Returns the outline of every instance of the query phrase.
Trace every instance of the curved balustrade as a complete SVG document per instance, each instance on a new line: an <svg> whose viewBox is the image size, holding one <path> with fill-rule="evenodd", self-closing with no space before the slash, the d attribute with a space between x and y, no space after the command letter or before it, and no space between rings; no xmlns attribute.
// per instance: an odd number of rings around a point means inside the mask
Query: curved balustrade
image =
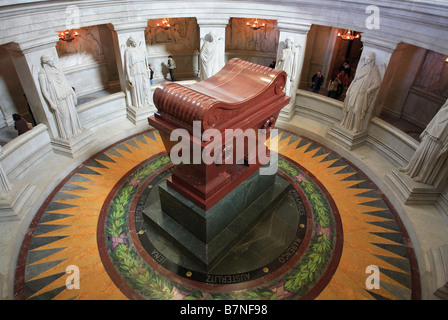
<svg viewBox="0 0 448 320"><path fill-rule="evenodd" d="M363 170L379 187L385 190L388 188L384 178L388 172L382 170L392 170L397 164L408 161L417 146L417 142L392 126L377 118L373 118L366 145L361 151L348 152L324 136L325 132L332 126L332 122L342 118L342 105L332 99L298 90L296 102L295 115L290 121L278 121L277 126L314 139L334 150ZM134 128L134 132L141 131L150 128L146 125L137 127L126 119L124 97L121 92L100 98L80 106L78 110L82 124L95 129L94 134L102 132L96 136L96 145L87 151L78 159L68 159L64 160L69 167L74 168L91 155L98 151L100 146L112 143L106 132L112 132L116 135L123 137L131 135L130 127ZM42 124L37 126L27 133L10 142L3 148L4 152L0 159L9 179L14 183L17 179L26 179L27 175L32 171L34 179L39 178L39 171L47 164L54 164L52 157L53 153L49 134L46 126ZM20 218L16 233L10 235L12 247L18 246L27 227L36 211L43 201L55 187L55 182L46 186L36 181L40 191L32 194L35 199L28 199L32 204L27 212L27 216ZM418 231L414 233L415 222L410 221L407 215L415 209L405 208L393 193L386 194L402 216L405 224L412 237L421 240ZM57 165L52 168L53 177L60 179L70 171ZM16 261L18 252L12 253ZM45 170L40 172L45 175ZM44 182L48 178L42 178ZM127 122L126 126L121 125Z"/></svg>
<svg viewBox="0 0 448 320"><path fill-rule="evenodd" d="M32 58L35 50L58 42L58 30L66 24L66 4L74 4L85 13L82 17L80 27L105 24L116 30L144 29L148 19L159 18L169 12L169 17L196 17L200 26L221 25L215 21L224 23L231 17L257 16L261 18L278 20L279 29L294 33L306 34L310 24L328 25L359 30L367 35L381 36L380 31L366 28L366 8L370 3L366 1L344 3L334 7L334 2L320 0L311 2L299 0L294 2L270 4L245 1L171 2L153 1L149 2L133 1L120 2L112 1L74 1L53 3L46 1L36 1L24 3L8 1L0 13L0 45L15 43ZM4 288L0 296L12 298L14 272L21 243L36 212L59 182L81 163L103 148L124 138L148 129L147 123L137 124L127 119L125 93L120 92L88 102L77 107L79 117L83 127L92 131L95 141L76 159L55 154L49 127L41 124L5 145L0 156L0 165L13 186L9 197L14 199L21 195L27 195L27 204L20 215L9 216L8 221L0 220L0 230L3 244L0 250L0 255L8 262L0 265L0 288ZM308 137L335 151L366 173L382 191L397 210L414 244L420 269L425 272L433 267L425 262L427 252L447 242L447 233L433 235L430 229L445 226L448 212L448 185L441 190L419 189L421 199L430 199L424 211L413 203L407 203L399 187L394 188L390 182L393 177L392 172L409 162L419 143L398 129L376 117L371 120L364 144L352 151L348 151L327 136L328 129L342 120L342 102L302 90L297 90L292 117L278 121L276 126ZM390 42L402 41L438 52L448 53L448 42L439 40L448 38L448 6L438 1L421 3L410 1L383 3L381 23L391 36ZM432 297L433 291L432 274L422 274L423 297ZM31 183L36 189L17 190L24 181ZM404 189L413 189L412 181L402 181ZM28 73L37 72L35 64ZM414 28L417 20L420 28ZM30 21L34 23L30 30Z"/></svg>

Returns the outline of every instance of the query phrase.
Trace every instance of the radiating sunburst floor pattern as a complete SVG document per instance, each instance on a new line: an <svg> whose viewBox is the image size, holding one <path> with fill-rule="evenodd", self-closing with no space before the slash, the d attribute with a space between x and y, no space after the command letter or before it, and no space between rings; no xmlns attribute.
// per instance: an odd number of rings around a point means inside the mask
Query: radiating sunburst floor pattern
<svg viewBox="0 0 448 320"><path fill-rule="evenodd" d="M266 217L239 246L224 261L214 274L196 272L193 265L176 258L177 251L161 240L145 222L139 208L145 195L150 199L153 186L169 175L171 165L158 132L151 130L131 137L113 145L94 156L69 175L53 192L36 215L24 240L16 269L15 288L15 299L96 300L153 299L328 299L351 300L394 299L403 300L420 298L419 276L411 243L397 215L382 193L361 171L337 154L310 140L282 130L271 138L270 144L279 156L278 175L292 184L284 207L277 210L274 217ZM277 248L273 247L271 260L265 261L254 243L265 244L281 237ZM261 236L270 232L273 237L263 240ZM307 214L301 218L295 213L301 210ZM374 275L378 281L377 288L373 279Z"/></svg>

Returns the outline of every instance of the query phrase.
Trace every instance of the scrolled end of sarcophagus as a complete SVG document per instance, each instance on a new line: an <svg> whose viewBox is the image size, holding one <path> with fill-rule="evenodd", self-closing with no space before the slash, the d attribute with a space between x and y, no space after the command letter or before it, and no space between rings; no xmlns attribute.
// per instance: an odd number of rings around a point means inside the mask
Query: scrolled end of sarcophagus
<svg viewBox="0 0 448 320"><path fill-rule="evenodd" d="M238 58L233 58L218 73L206 80L190 85L183 85L171 82L163 83L154 90L154 103L157 109L155 117L174 125L191 130L193 121L200 121L202 131L212 128L222 130L241 126L241 119L257 115L261 116L270 111L274 111L287 105L290 99L285 95L284 90L286 82L286 73L282 70L274 69L245 61Z"/></svg>
<svg viewBox="0 0 448 320"><path fill-rule="evenodd" d="M234 58L227 63L218 73L208 79L189 85L183 85L171 82L160 85L154 92L154 103L157 109L153 116L148 119L150 125L158 130L168 153L175 167L168 184L205 210L210 208L263 165L257 158L260 149L266 149L265 143L274 127L280 110L288 104L290 99L284 92L287 77L285 72Z"/></svg>

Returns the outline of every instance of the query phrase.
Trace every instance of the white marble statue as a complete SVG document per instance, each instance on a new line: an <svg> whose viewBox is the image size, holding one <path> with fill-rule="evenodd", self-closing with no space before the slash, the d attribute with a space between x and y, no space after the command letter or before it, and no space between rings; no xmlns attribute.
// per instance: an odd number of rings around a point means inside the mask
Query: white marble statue
<svg viewBox="0 0 448 320"><path fill-rule="evenodd" d="M279 50L279 53L277 59L276 65L276 69L280 69L285 71L287 75L287 81L285 87L285 92L287 96L291 96L291 90L293 85L296 78L298 59L300 47L294 45L294 41L292 37L287 37L283 44L283 49Z"/></svg>
<svg viewBox="0 0 448 320"><path fill-rule="evenodd" d="M224 51L223 44L223 39L218 37L218 33L211 31L204 38L204 42L201 48L199 57L200 63L200 79L203 80L207 79L214 75L218 72L224 67L225 63Z"/></svg>
<svg viewBox="0 0 448 320"><path fill-rule="evenodd" d="M354 78L347 91L343 109L344 115L341 124L343 127L356 133L362 130L364 119L367 114L373 106L377 91L381 84L381 78L379 69L375 62L375 54L372 52L366 52L364 59L363 64L358 67Z"/></svg>
<svg viewBox="0 0 448 320"><path fill-rule="evenodd" d="M54 64L54 57L50 52L41 56L42 68L38 75L39 82L43 95L48 103L50 109L54 114L61 139L69 139L75 136L81 132L82 128L75 105L77 104L77 96L72 87L68 82L62 70Z"/></svg>
<svg viewBox="0 0 448 320"><path fill-rule="evenodd" d="M445 103L434 117L420 136L421 142L407 166L399 169L399 171L408 174L414 181L432 185L436 179L440 171L444 164L448 154L448 99Z"/></svg>
<svg viewBox="0 0 448 320"><path fill-rule="evenodd" d="M124 53L124 64L126 80L129 94L130 94L130 102L134 108L148 107L151 103L151 93L149 85L150 74L149 69L149 64L143 50L141 48L134 37L131 36L127 41L127 47Z"/></svg>

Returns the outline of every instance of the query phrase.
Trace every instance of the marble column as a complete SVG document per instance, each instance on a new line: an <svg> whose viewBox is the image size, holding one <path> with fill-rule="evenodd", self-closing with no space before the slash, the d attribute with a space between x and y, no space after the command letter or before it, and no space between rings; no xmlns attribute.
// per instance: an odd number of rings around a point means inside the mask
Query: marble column
<svg viewBox="0 0 448 320"><path fill-rule="evenodd" d="M149 81L149 67L147 61L148 53L147 55L146 47L145 30L147 26L147 21L140 21L138 22L116 23L108 26L111 28L117 65L121 88L126 96L126 102L127 118L135 124L146 122L148 117L155 111L152 94ZM137 106L133 101L133 97L126 72L126 61L125 54L129 44L130 39L134 39L135 43L135 50L139 50L146 63L146 68L148 71L147 81L142 84L143 95L147 102Z"/></svg>
<svg viewBox="0 0 448 320"><path fill-rule="evenodd" d="M43 35L38 39L31 41L20 40L16 43L8 45L7 48L11 55L13 63L37 124L42 123L46 125L50 134L52 147L56 153L71 157L76 158L87 149L92 141L92 134L90 130L83 129L75 136L68 139L61 137L61 132L54 114L50 108L49 104L43 94L39 79L39 73L42 69L42 56L49 54L53 56L56 66L58 66L58 56L56 48L56 44L59 39L58 33L55 32L50 35Z"/></svg>
<svg viewBox="0 0 448 320"><path fill-rule="evenodd" d="M363 51L356 71L359 72L366 57L371 55L373 53L375 60L374 64L378 69L380 86L372 92L375 92L369 96L368 95L367 103L369 107L366 110L363 118L360 122L358 130L349 129L341 124L343 123L336 123L327 131L327 136L341 145L348 150L352 150L363 145L367 139L370 120L377 114L376 107L377 106L376 101L379 94L383 89L384 85L382 82L391 57L393 52L396 48L397 42L390 41L382 37L367 33L362 35L361 40L363 43Z"/></svg>
<svg viewBox="0 0 448 320"><path fill-rule="evenodd" d="M221 51L220 53L216 53L225 58L225 43L226 27L229 22L229 17L222 17L220 18L197 18L197 22L199 26L200 49L202 50L205 39L208 34L213 33L218 39L218 43L220 44L219 48ZM201 71L200 69L199 72L198 77L200 77ZM200 67L201 65L200 60L198 64ZM198 58L200 59L200 54Z"/></svg>
<svg viewBox="0 0 448 320"><path fill-rule="evenodd" d="M279 115L279 120L284 121L289 121L294 116L296 93L300 79L304 61L307 36L309 30L311 26L310 24L306 24L287 21L278 20L279 36L279 41L277 57L277 63L276 68L283 69L281 62L284 50L290 45L290 53L292 60L290 63L290 67L286 71L288 76L285 91L288 96L290 96L290 103L282 109Z"/></svg>
<svg viewBox="0 0 448 320"><path fill-rule="evenodd" d="M6 46L7 49L10 54L19 79L37 124L42 123L46 125L49 131L50 136L54 138L59 136L55 120L41 92L38 78L38 74L42 66L41 61L42 54L51 53L57 57L56 44L58 40L58 36L56 33L55 37L47 38L45 42L43 40L39 43L32 43L32 44L24 42L20 43L13 43Z"/></svg>

